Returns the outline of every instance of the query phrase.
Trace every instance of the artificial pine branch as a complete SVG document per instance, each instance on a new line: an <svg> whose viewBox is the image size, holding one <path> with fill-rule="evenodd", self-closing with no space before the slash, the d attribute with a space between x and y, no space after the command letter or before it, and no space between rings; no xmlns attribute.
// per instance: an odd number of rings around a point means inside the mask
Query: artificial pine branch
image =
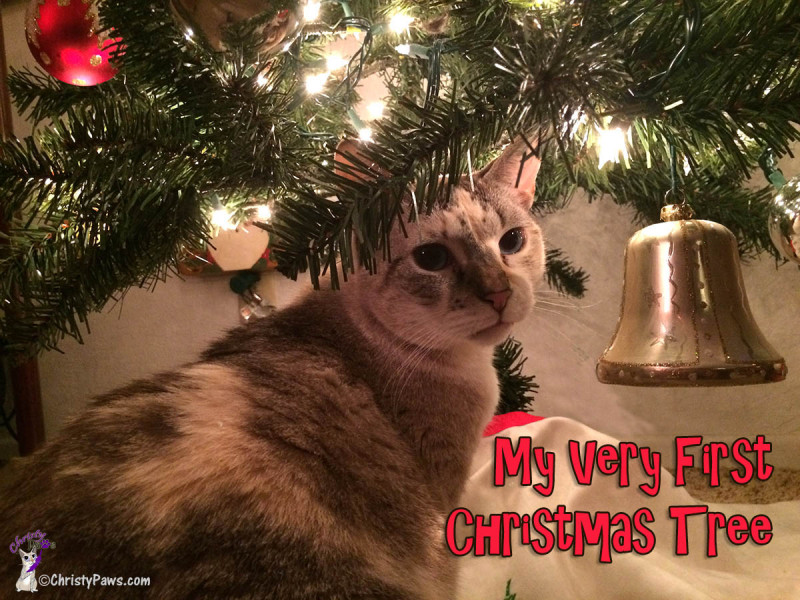
<svg viewBox="0 0 800 600"><path fill-rule="evenodd" d="M549 286L562 294L578 298L582 298L586 291L586 286L589 276L582 268L575 268L563 254L563 250L556 248L549 248L546 253L546 270L545 275Z"/></svg>
<svg viewBox="0 0 800 600"><path fill-rule="evenodd" d="M123 96L136 91L114 79L100 86L73 86L54 79L38 69L34 70L24 68L19 70L13 70L8 79L9 88L20 114L25 114L35 125L47 119L57 118L76 106L88 105L96 101L108 98L110 94Z"/></svg>
<svg viewBox="0 0 800 600"><path fill-rule="evenodd" d="M510 336L500 345L495 348L493 365L497 372L500 388L500 400L496 410L496 414L502 414L517 411L531 412L534 399L533 394L537 393L539 386L534 380L536 376L524 375L523 368L527 358L522 355L522 344Z"/></svg>
<svg viewBox="0 0 800 600"><path fill-rule="evenodd" d="M340 6L327 4L320 24L277 56L259 52L254 22L234 27L227 38L228 52L216 52L198 36L187 36L176 24L165 2L106 0L100 5L102 19L126 43L115 80L85 90L55 82L38 71L16 71L9 82L16 102L39 127L33 138L5 144L0 152L0 201L7 216L25 215L14 223L9 256L0 263L0 290L21 312L17 323L4 318L0 333L16 346L54 347L62 335L80 336L82 319L129 286L163 277L187 247L198 247L209 234L208 213L222 202L241 219L254 197L275 201L273 241L283 271L292 276L307 269L316 283L326 270L335 286L352 267L356 250L370 269L390 253L387 232L396 221L411 218L400 202L411 184L420 210L428 210L447 197L447 187L509 137L523 133L543 140L536 212L561 208L578 188L633 207L642 223L654 221L669 180L668 149L673 144L690 165L681 182L699 217L714 218L734 230L746 255L772 248L763 225L770 195L768 190L745 191L741 188L765 145L781 153L800 138L800 78L795 47L800 24L800 4L791 0L748 2L694 0L678 3L626 0L535 3L519 0L351 0L352 17L346 18ZM358 75L383 69L390 93L388 115L378 123L367 153L388 172L386 179L350 184L330 167L336 140L356 134L346 117ZM319 48L354 21L374 25L361 39L370 42L352 64L345 81L310 99L300 83L319 65ZM628 163L599 169L593 139L611 116L631 125L633 142ZM400 37L380 30L393 10L409 10L418 21ZM686 45L683 10L697 4L704 19ZM399 41L430 47L428 60L402 56L394 49ZM272 2L262 21L292 2Z"/></svg>

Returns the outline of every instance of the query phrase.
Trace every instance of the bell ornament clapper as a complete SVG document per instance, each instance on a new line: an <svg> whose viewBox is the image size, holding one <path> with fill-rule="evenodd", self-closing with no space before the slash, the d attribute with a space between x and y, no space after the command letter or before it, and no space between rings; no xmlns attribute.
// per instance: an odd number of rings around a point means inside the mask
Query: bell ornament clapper
<svg viewBox="0 0 800 600"><path fill-rule="evenodd" d="M641 386L717 386L752 384L782 381L787 375L786 363L765 338L753 318L744 288L735 236L725 227L715 222L691 219L687 204L665 207L664 218L670 220L647 227L632 235L626 248L623 293L620 317L611 343L599 360L595 371L601 383Z"/></svg>

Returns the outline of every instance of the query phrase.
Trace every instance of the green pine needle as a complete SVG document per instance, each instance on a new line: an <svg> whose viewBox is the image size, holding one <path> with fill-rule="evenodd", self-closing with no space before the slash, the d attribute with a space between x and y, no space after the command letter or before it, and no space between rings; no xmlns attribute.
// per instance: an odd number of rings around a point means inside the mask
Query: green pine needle
<svg viewBox="0 0 800 600"><path fill-rule="evenodd" d="M527 358L522 355L522 344L511 336L495 349L493 365L497 372L500 388L500 400L495 414L501 414L518 411L531 412L534 399L533 394L537 393L539 386L534 380L535 376L525 375L523 369Z"/></svg>
<svg viewBox="0 0 800 600"><path fill-rule="evenodd" d="M582 268L575 268L563 255L562 250L555 248L547 249L546 256L546 271L545 275L549 286L562 294L578 298L582 298L586 291L586 286L589 276Z"/></svg>

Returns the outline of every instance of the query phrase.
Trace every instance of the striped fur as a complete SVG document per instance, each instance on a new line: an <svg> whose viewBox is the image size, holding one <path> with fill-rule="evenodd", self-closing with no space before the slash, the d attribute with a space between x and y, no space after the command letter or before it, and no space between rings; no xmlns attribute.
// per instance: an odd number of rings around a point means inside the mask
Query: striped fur
<svg viewBox="0 0 800 600"><path fill-rule="evenodd" d="M532 189L515 189L507 183L519 149L512 148L484 175L456 190L448 205L412 226L408 240L398 233L393 238L393 260L373 276L360 274L340 292L320 291L267 319L236 330L215 344L194 364L126 387L98 399L43 450L15 464L16 476L0 497L0 539L11 541L29 531L42 530L57 548L44 550L38 574L150 576L149 588L51 588L45 593L51 598L134 598L419 599L440 600L454 597L455 561L444 548L442 523L457 504L477 441L498 400L497 379L491 365L492 349L531 308L544 263L541 233L529 215ZM446 245L454 260L444 271L424 271L415 264L412 252L417 245L436 242ZM514 227L524 227L527 242L519 253L503 257L496 246L502 234ZM8 554L0 570L0 587L10 590L19 574L19 556ZM483 296L506 286L512 292L500 314Z"/></svg>

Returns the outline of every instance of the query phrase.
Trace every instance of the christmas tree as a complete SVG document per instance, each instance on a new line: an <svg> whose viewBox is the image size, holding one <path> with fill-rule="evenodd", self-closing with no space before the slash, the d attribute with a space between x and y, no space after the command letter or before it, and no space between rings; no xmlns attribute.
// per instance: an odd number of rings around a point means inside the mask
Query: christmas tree
<svg viewBox="0 0 800 600"><path fill-rule="evenodd" d="M700 216L723 223L737 235L741 253L775 252L766 229L772 190L743 188L766 149L782 155L800 135L792 124L800 121L800 87L795 50L800 29L800 5L790 0L683 0L679 3L636 0L474 0L291 2L285 0L225 3L242 9L212 12L219 2L104 0L96 4L116 76L93 87L63 83L40 71L16 70L9 79L13 99L37 126L32 137L0 145L0 195L8 231L0 262L0 279L5 307L1 333L9 350L53 349L64 336L81 337L88 315L132 286L147 286L175 270L187 251L202 245L216 227L257 219L256 208L269 205L272 254L288 277L307 270L316 286L325 272L335 287L355 268L355 255L371 270L392 252L386 243L389 227L415 217L402 212L401 200L411 189L416 211L428 211L458 178L482 167L507 139L523 137L543 160L534 210L540 213L561 209L577 188L633 206L641 222L656 222L667 190L682 192ZM559 249L549 250L547 281L563 293L581 295L587 276ZM385 109L373 121L358 113L360 81L379 76L386 86ZM358 144L372 164L334 165L334 151L344 138ZM186 7L195 4L221 17L198 21ZM336 57L329 49L345 37L352 51ZM519 359L510 345L497 360ZM530 392L530 380L514 383Z"/></svg>

